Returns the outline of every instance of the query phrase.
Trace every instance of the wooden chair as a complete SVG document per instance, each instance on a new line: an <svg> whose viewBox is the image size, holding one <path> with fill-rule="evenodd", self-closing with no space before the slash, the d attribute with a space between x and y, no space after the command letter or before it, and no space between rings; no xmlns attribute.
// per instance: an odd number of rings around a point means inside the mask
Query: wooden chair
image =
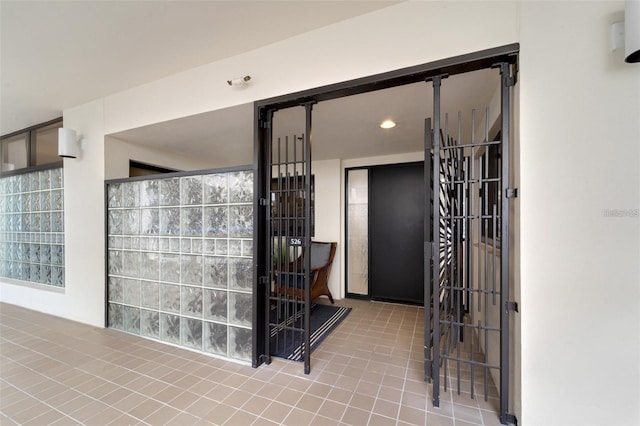
<svg viewBox="0 0 640 426"><path fill-rule="evenodd" d="M310 247L311 257L310 261L311 265L310 278L311 283L310 294L310 299L313 300L322 295L326 295L333 305L334 301L328 286L328 281L332 264L335 254L337 246L337 242L324 242L312 241ZM304 300L304 259L305 253L303 252L295 261L288 264L285 270L276 272L276 292L280 295L285 295L300 300Z"/></svg>

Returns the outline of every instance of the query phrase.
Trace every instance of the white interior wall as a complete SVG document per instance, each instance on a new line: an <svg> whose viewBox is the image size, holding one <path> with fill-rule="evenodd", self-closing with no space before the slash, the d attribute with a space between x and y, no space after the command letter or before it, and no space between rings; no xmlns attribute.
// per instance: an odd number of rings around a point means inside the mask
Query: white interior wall
<svg viewBox="0 0 640 426"><path fill-rule="evenodd" d="M338 247L333 261L328 283L332 296L336 299L342 298L341 283L342 259L340 255L342 243L340 230L342 222L340 212L340 159L313 161L311 169L314 176L315 192L315 230L314 241L338 242Z"/></svg>
<svg viewBox="0 0 640 426"><path fill-rule="evenodd" d="M105 164L105 179L129 178L129 160L132 160L161 167L183 171L202 170L216 167L215 165L197 158L189 158L149 147L133 144L111 137L106 137L104 162Z"/></svg>
<svg viewBox="0 0 640 426"><path fill-rule="evenodd" d="M521 303L522 345L522 423L528 425L640 425L640 218L632 213L640 207L640 64L624 64L622 51L609 52L610 24L622 18L623 1L525 2L521 3L520 108ZM625 217L606 217L605 209L620 209L631 213Z"/></svg>

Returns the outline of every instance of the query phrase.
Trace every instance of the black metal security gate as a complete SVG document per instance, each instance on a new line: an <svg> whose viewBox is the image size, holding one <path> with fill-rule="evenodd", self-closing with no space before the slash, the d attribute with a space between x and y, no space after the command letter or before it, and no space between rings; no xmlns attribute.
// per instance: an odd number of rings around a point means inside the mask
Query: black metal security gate
<svg viewBox="0 0 640 426"><path fill-rule="evenodd" d="M433 382L433 405L439 406L440 392L454 389L457 393L468 392L470 397L499 398L499 413L502 424L515 423L515 417L509 413L509 313L518 306L509 300L509 203L516 191L509 186L510 87L516 83L512 65L506 62L497 64L501 74L501 100L498 132L491 136L487 109L482 140L476 140L476 124L475 111L472 112L470 140L462 141L461 113L458 114L454 132L450 133L448 114L441 120L441 86L446 74L431 77L434 93L433 120L427 118L425 133L425 177L427 210L433 213L425 227L425 378Z"/></svg>
<svg viewBox="0 0 640 426"><path fill-rule="evenodd" d="M264 338L266 363L271 355L290 353L298 355L304 360L304 374L310 373L310 286L304 284L310 282L310 256L304 255L310 251L312 215L311 207L312 195L311 154L311 117L313 102L303 104L305 111L305 133L273 137L273 111L264 114L263 124L265 128L266 156L267 161L264 194L268 194L268 198L262 198L259 203L266 209L265 218L267 225L264 229L266 245L266 274L260 278L264 292L264 317L266 334Z"/></svg>

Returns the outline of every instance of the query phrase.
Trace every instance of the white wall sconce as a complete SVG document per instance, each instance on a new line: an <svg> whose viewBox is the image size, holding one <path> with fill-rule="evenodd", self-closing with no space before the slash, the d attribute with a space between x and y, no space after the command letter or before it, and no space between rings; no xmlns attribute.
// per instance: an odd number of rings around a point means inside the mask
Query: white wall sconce
<svg viewBox="0 0 640 426"><path fill-rule="evenodd" d="M625 62L630 63L640 63L640 0L625 0L625 22L624 26L625 38Z"/></svg>
<svg viewBox="0 0 640 426"><path fill-rule="evenodd" d="M77 158L79 149L78 148L78 140L77 135L75 130L67 128L58 128L58 156L65 158Z"/></svg>
<svg viewBox="0 0 640 426"><path fill-rule="evenodd" d="M630 63L640 63L640 0L625 0L624 21L616 22L611 25L611 50L615 51L619 49L624 49L624 54L625 62Z"/></svg>

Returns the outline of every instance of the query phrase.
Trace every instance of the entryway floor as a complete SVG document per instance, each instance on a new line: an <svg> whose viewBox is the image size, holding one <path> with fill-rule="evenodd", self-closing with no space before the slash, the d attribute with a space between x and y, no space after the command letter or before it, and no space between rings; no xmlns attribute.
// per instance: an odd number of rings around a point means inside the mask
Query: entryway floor
<svg viewBox="0 0 640 426"><path fill-rule="evenodd" d="M134 425L190 425L194 424L255 425L289 424L294 425L397 425L497 425L496 399L470 398L468 393L457 394L456 390L441 391L440 407L434 408L431 401L431 385L423 382L423 309L419 307L342 299L338 304L353 307L352 312L312 355L311 374L303 375L303 364L272 358L272 363L255 369L113 330L97 328L6 304L0 304L0 424L5 425ZM488 393L496 395L494 387Z"/></svg>

